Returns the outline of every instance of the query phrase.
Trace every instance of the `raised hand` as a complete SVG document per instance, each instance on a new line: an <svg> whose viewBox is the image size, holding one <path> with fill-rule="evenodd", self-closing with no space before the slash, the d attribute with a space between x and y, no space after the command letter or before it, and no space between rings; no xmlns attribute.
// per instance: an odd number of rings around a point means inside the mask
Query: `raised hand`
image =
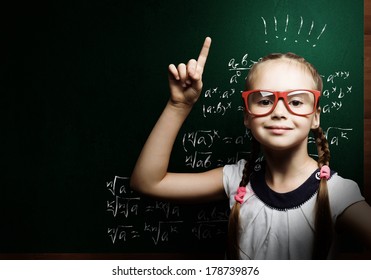
<svg viewBox="0 0 371 280"><path fill-rule="evenodd" d="M175 106L192 106L196 102L200 95L203 86L202 79L202 75L209 51L211 43L211 38L207 37L204 42L204 43L197 60L191 59L186 65L183 63L179 64L177 68L174 64L169 65L169 84L171 93L170 100Z"/></svg>
<svg viewBox="0 0 371 280"><path fill-rule="evenodd" d="M192 59L186 64L179 64L178 67L171 65L169 67L169 81L171 92L171 96L145 144L139 157L131 177L131 185L133 189L154 197L177 201L189 201L193 202L208 201L225 198L225 191L223 185L223 167L205 172L199 173L192 172L188 174L168 172L169 162L173 146L179 131L191 110L192 106L197 100L200 95L202 88L202 76L211 43L211 38L206 38L197 60Z"/></svg>

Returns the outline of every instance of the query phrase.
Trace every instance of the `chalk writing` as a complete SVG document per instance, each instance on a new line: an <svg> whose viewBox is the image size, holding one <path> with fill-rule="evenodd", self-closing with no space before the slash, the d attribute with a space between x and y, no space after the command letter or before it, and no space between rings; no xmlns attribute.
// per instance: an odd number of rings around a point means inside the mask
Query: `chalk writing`
<svg viewBox="0 0 371 280"><path fill-rule="evenodd" d="M239 135L225 135L217 130L213 129L214 130L200 130L188 132L185 132L182 139L183 149L186 153L185 158L185 166L194 169L196 168L209 169L213 167L222 166L226 164L232 164L245 157L249 153L245 150L252 137L250 130L244 129L243 133ZM227 147L222 155L218 155L215 151L215 146L219 147L223 146ZM239 149L237 152L233 149L229 149L228 146L232 147L236 147Z"/></svg>
<svg viewBox="0 0 371 280"><path fill-rule="evenodd" d="M229 84L235 83L239 83L239 79L238 78L242 76L244 79L246 76L246 72L258 61L254 60L248 59L248 54L244 54L241 59L237 63L235 58L231 58L228 63L228 70L233 74L229 80Z"/></svg>
<svg viewBox="0 0 371 280"><path fill-rule="evenodd" d="M158 223L154 225L148 224L150 223L145 222L144 228L144 232L150 232L152 241L153 241L156 246L159 242L165 242L169 241L169 235L179 233L178 227L177 224L182 223L184 222L182 221L158 221Z"/></svg>
<svg viewBox="0 0 371 280"><path fill-rule="evenodd" d="M205 105L204 104L202 109L203 111L203 115L205 118L209 115L213 115L218 114L223 116L226 114L227 110L232 109L232 102L222 103L223 102L218 102L215 106L211 105L209 106Z"/></svg>
<svg viewBox="0 0 371 280"><path fill-rule="evenodd" d="M232 88L226 90L222 90L218 87L214 87L212 88L206 89L204 93L204 97L203 102L206 103L202 105L202 114L204 118L211 116L225 116L228 112L233 110L238 111L238 107L233 106L232 97L234 97L236 93L236 89ZM239 99L239 95L237 98Z"/></svg>
<svg viewBox="0 0 371 280"><path fill-rule="evenodd" d="M152 204L146 205L145 208L145 212L156 212L156 210L158 210L164 214L167 219L171 216L179 217L180 215L180 211L179 206L172 206L169 202L157 201L156 201Z"/></svg>
<svg viewBox="0 0 371 280"><path fill-rule="evenodd" d="M126 218L131 214L137 215L138 213L138 202L140 199L139 197L135 198L129 198L121 197L116 195L113 200L111 200L107 201L107 211L112 212L113 216L115 217L119 214L123 214Z"/></svg>
<svg viewBox="0 0 371 280"><path fill-rule="evenodd" d="M327 79L326 80L327 82L334 83L336 79L341 79L345 80L349 78L350 72L348 71L336 71L335 73L328 75Z"/></svg>
<svg viewBox="0 0 371 280"><path fill-rule="evenodd" d="M224 235L226 234L225 227L225 221L212 221L208 222L199 222L192 228L192 232L196 238L200 240L205 239L210 239L214 238L219 235Z"/></svg>
<svg viewBox="0 0 371 280"><path fill-rule="evenodd" d="M208 210L203 209L198 212L197 217L197 222L208 221L227 221L229 212L224 209L223 210L216 208L218 207L214 207Z"/></svg>
<svg viewBox="0 0 371 280"><path fill-rule="evenodd" d="M316 47L320 39L323 35L327 28L327 24L323 24L325 25L318 27L312 19L310 24L305 24L305 21L302 15L301 17L292 19L287 13L286 18L278 18L275 16L269 19L262 16L261 19L263 24L264 36L264 40L265 44L268 44L270 39L278 40L279 39L284 41L298 43L302 41L303 42L310 44L311 47ZM288 40L288 36L292 36L292 40ZM305 29L304 26L310 26L309 29ZM293 32L289 33L290 28ZM281 21L285 22L282 24L279 22ZM270 27L272 27L272 31L270 31ZM280 26L285 27L280 29ZM318 33L314 32L317 31Z"/></svg>
<svg viewBox="0 0 371 280"><path fill-rule="evenodd" d="M180 234L188 234L190 238L205 239L210 239L218 237L223 238L226 232L226 226L229 208L225 207L219 208L215 206L210 209L206 207L191 215L182 213L181 206L169 202L147 199L143 199L129 188L130 177L125 177L115 176L113 180L106 183L106 189L108 190L109 196L106 203L107 211L112 214L113 220L107 228L107 234L109 239L113 245L127 246L134 244L146 242L150 242L155 246L163 246L168 243L176 240ZM216 131L197 131L184 136L184 146L195 147L199 147L213 145L213 138L219 138ZM207 161L202 161L202 167L207 169L208 165ZM201 164L198 161L194 166Z"/></svg>
<svg viewBox="0 0 371 280"><path fill-rule="evenodd" d="M348 80L350 76L350 71L344 70L340 70L330 74L324 77L324 88L322 94L322 113L326 114L338 111L343 108L344 103L346 98L352 94L353 87Z"/></svg>
<svg viewBox="0 0 371 280"><path fill-rule="evenodd" d="M106 187L112 195L111 199L107 200L107 211L113 213L111 214L115 217L120 214L122 214L127 218L131 214L138 215L138 205L140 198L139 196L133 196L133 191L129 187L129 177L123 177L115 176L114 180L106 183Z"/></svg>
<svg viewBox="0 0 371 280"><path fill-rule="evenodd" d="M200 210L197 215L197 220L193 228L192 227L192 232L196 238L200 240L205 239L210 239L215 237L219 235L226 235L226 229L225 224L227 223L229 214L229 210L225 209L219 209L216 207L214 207L208 211L204 209Z"/></svg>
<svg viewBox="0 0 371 280"><path fill-rule="evenodd" d="M112 243L114 244L119 241L121 241L125 242L132 239L139 238L140 238L138 231L136 231L132 225L128 226L123 225L119 225L113 228L108 228L108 235L111 239Z"/></svg>
<svg viewBox="0 0 371 280"><path fill-rule="evenodd" d="M187 133L184 133L183 138L183 150L187 152L189 148L202 147L206 148L210 148L213 144L215 139L220 137L217 130L198 130L196 131L191 132Z"/></svg>
<svg viewBox="0 0 371 280"><path fill-rule="evenodd" d="M349 133L350 133L354 130L351 128L346 128L332 127L328 127L325 132L326 137L330 145L334 145L338 146L340 143L341 142L346 142L348 141L350 136Z"/></svg>
<svg viewBox="0 0 371 280"><path fill-rule="evenodd" d="M219 98L227 99L231 97L231 96L235 94L235 89L233 88L229 89L231 90L220 91L218 87L212 89L211 88L206 90L204 94L204 97L207 98L211 98L215 96L216 95L218 95Z"/></svg>

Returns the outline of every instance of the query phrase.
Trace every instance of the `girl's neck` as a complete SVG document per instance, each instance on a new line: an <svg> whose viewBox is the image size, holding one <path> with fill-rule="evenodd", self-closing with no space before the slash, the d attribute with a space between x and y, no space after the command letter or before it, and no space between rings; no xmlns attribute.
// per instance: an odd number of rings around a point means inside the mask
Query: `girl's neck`
<svg viewBox="0 0 371 280"><path fill-rule="evenodd" d="M307 150L301 152L293 151L283 151L285 152L269 151L265 150L266 166L266 171L265 178L268 185L271 189L277 192L282 193L292 191L298 187L307 180L312 173L318 168L317 162L308 155Z"/></svg>

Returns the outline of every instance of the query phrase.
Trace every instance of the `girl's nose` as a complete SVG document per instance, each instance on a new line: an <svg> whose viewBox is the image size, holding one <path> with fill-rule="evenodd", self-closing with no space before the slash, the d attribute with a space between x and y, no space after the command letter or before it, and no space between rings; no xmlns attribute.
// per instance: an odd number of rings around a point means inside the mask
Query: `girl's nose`
<svg viewBox="0 0 371 280"><path fill-rule="evenodd" d="M280 99L277 103L276 106L271 114L272 117L280 117L278 118L286 117L289 112L288 111L285 105L284 100Z"/></svg>

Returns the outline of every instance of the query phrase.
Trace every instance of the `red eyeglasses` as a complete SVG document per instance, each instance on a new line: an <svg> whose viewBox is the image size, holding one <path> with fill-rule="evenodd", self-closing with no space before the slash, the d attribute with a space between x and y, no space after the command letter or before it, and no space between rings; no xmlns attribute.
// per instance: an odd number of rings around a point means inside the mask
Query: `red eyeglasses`
<svg viewBox="0 0 371 280"><path fill-rule="evenodd" d="M277 104L279 99L283 99L285 105L289 112L295 115L304 116L312 114L316 109L321 92L316 90L296 89L297 90L283 91L260 90L256 90L244 91L242 94L244 101L246 109L251 115L256 116L265 116L271 113L275 108Z"/></svg>

